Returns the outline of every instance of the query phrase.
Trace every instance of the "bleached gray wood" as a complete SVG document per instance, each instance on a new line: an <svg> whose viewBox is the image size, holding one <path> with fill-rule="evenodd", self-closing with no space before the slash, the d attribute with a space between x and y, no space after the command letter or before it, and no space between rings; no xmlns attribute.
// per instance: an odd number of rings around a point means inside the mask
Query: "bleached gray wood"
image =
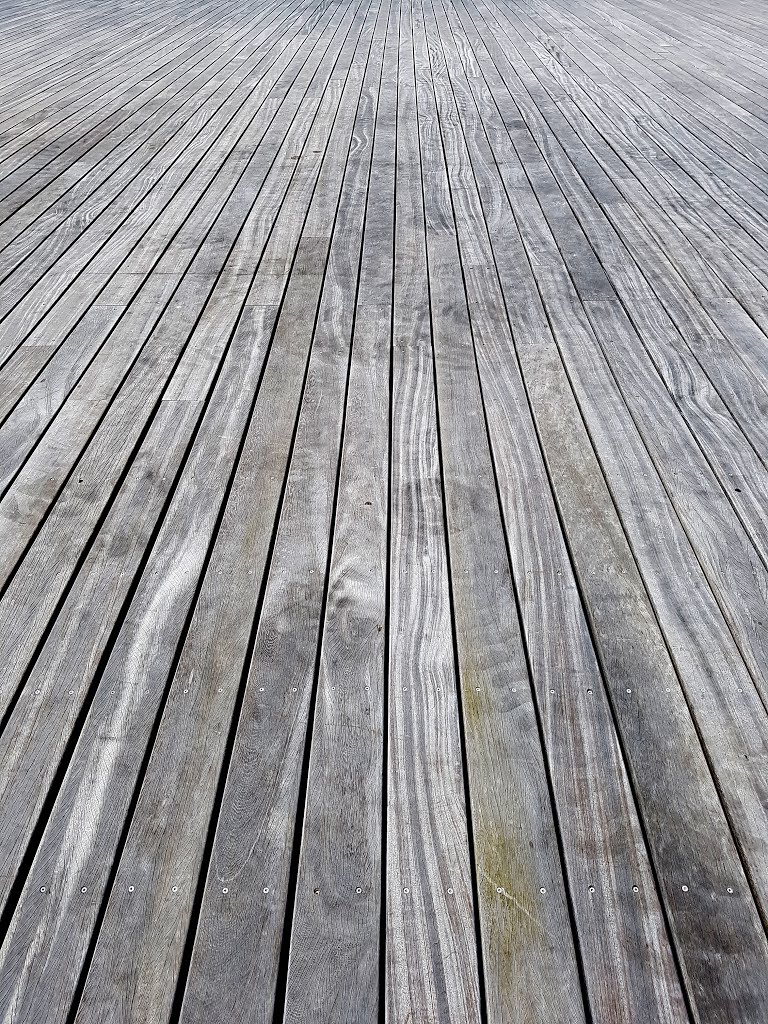
<svg viewBox="0 0 768 1024"><path fill-rule="evenodd" d="M0 774L0 1020L11 1023L251 1021L267 1024L503 1024L523 1019L544 1024L762 1024L768 996L768 607L768 176L768 22L754 0L161 0L16 0L0 9Z"/></svg>
<svg viewBox="0 0 768 1024"><path fill-rule="evenodd" d="M327 583L327 600L321 635L303 825L290 930L282 938L289 946L284 1010L287 1021L319 1017L325 1021L373 1024L379 1019L379 982L383 871L385 658L387 641L387 542L388 538L391 315L397 77L388 72L396 66L400 4L381 9L387 17L385 32L369 55L369 84L363 93L355 131L357 142L350 158L358 163L347 197L343 194L328 268L319 331L337 330L352 337L337 503Z"/></svg>
<svg viewBox="0 0 768 1024"><path fill-rule="evenodd" d="M246 730L247 706L233 721L242 677L248 671L249 639L257 613L263 626L267 658L283 613L271 603L275 588L289 599L288 616L298 608L294 597L307 587L307 600L297 617L306 644L296 643L297 658L309 653L310 677L298 692L300 661L295 674L272 681L271 695L292 717L309 697L318 625L302 613L310 608L312 591L322 591L322 571L308 544L296 577L268 576L275 514L293 500L296 483L311 477L313 444L326 462L325 433L300 414L295 447L291 439L299 406L341 418L339 401L317 406L313 387L324 353L313 348L313 316L301 318L318 303L330 239L315 232L316 208L335 201L340 187L337 159L342 163L361 83L347 72L358 46L365 49L376 11L363 5L344 5L338 29L311 84L308 108L317 114L305 145L298 150L299 201L286 208L301 231L307 202L312 199L263 380L211 556L180 653L124 849L76 1019L97 1021L115 1001L122 1019L139 1021L151 1012L157 1020L169 1018L192 910L229 729ZM207 956L202 934L198 933L200 957L190 965L190 985L221 984L220 943ZM260 998L268 1008L269 990L265 983L257 990L232 978L229 1000L239 991L244 1002L236 1017L249 1013L261 1020ZM261 877L252 897L279 909L281 894L279 878ZM229 964L243 956L252 971L249 945L232 929ZM257 633L250 669L251 678L267 674ZM133 967L126 970L119 935L134 934ZM180 806L190 809L182 829L171 825ZM216 900L215 924L219 923L222 891L205 893ZM203 1015L223 1019L220 999ZM128 877L138 879L136 901L126 889ZM236 739L231 769L237 779L239 761ZM318 546L328 541L318 520ZM276 536L274 551L291 542ZM256 967L264 981L267 959ZM261 501L251 501L256 486L261 488ZM218 827L227 822L226 799ZM204 897L200 925L208 920ZM274 759L267 757L264 767L274 771ZM244 787L236 786L233 795L238 801ZM175 757L183 733L182 758ZM238 900L237 884L233 877L233 899ZM326 145L332 158L322 162ZM155 827L162 817L170 827ZM252 846L242 849L247 862Z"/></svg>
<svg viewBox="0 0 768 1024"><path fill-rule="evenodd" d="M473 1024L480 1021L480 985L475 923L475 898L468 836L457 673L454 655L432 351L422 174L420 161L413 7L401 6L399 59L393 317L391 515L387 799L385 992L381 992L388 1019L405 1021L411 1018Z"/></svg>

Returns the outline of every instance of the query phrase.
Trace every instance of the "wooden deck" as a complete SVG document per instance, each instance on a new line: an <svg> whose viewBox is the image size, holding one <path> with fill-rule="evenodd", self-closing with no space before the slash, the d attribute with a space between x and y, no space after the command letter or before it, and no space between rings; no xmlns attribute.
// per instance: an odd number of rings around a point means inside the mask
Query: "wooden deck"
<svg viewBox="0 0 768 1024"><path fill-rule="evenodd" d="M762 1024L768 1020L768 8L764 0L20 0L0 8L0 738L0 1021L9 1024Z"/></svg>

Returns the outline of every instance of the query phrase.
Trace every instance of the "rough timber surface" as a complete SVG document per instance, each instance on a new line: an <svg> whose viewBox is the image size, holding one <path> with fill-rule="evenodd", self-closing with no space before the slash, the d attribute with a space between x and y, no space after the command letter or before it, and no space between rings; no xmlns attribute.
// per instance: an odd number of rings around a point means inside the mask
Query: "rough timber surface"
<svg viewBox="0 0 768 1024"><path fill-rule="evenodd" d="M760 0L93 0L16 0L0 5L0 793L0 1024L766 1024L768 998L768 10Z"/></svg>

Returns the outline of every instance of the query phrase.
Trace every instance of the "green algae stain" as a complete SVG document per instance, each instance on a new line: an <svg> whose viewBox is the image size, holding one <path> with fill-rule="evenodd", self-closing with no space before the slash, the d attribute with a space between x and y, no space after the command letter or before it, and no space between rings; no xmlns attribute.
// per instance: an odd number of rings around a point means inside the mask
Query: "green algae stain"
<svg viewBox="0 0 768 1024"><path fill-rule="evenodd" d="M480 906L489 983L497 985L500 1004L524 1006L529 1000L519 997L528 985L526 966L536 955L536 950L546 943L546 937L539 921L538 886L532 877L527 853L520 841L500 828L478 823L475 838L475 848Z"/></svg>

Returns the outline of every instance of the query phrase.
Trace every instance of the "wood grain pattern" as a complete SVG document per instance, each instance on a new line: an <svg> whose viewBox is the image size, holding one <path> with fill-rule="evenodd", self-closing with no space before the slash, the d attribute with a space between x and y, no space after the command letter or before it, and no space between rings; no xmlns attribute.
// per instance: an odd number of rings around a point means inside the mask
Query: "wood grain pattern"
<svg viewBox="0 0 768 1024"><path fill-rule="evenodd" d="M453 189L475 347L502 508L507 530L535 696L539 704L573 912L584 959L585 980L590 1004L598 1016L615 1012L650 1020L686 1019L636 811L587 625L580 607L569 554L562 537L507 317L524 346L528 337L550 333L503 183L494 170L493 149L482 127L462 62L452 61L447 69L460 114L461 135L454 129L449 107L442 120L448 168L467 168L475 177L477 191ZM488 234L485 238L467 227L485 216ZM443 25L442 30L461 40L461 26ZM640 888L651 897L640 902L631 893ZM482 107L490 128L495 119ZM497 281L484 271L493 265Z"/></svg>
<svg viewBox="0 0 768 1024"><path fill-rule="evenodd" d="M316 686L302 835L296 879L285 995L284 1020L378 1021L382 860L384 707L386 631L387 547L390 394L389 390L394 194L394 152L397 82L380 76L396 54L400 9L394 5L381 9L387 20L379 64L374 47L369 58L369 80L362 93L350 162L350 197L342 196L317 331L351 333L351 349L341 461Z"/></svg>
<svg viewBox="0 0 768 1024"><path fill-rule="evenodd" d="M15 0L0 7L0 780L0 1021L10 1024L257 1022L267 1024L763 1024L768 997L768 110L768 26L759 0L154 0Z"/></svg>
<svg viewBox="0 0 768 1024"><path fill-rule="evenodd" d="M434 88L442 70L434 38L429 40L418 8L417 88L422 176L431 186L424 189L425 224L435 382L441 437L441 461L467 762L489 1020L500 1021L526 1015L556 1021L579 1021L584 1013L542 743L532 692L498 501L475 358L468 300L464 290L456 222L472 216L463 202L471 183L466 176L451 190L446 165L456 166L443 152L444 144Z"/></svg>
<svg viewBox="0 0 768 1024"><path fill-rule="evenodd" d="M450 600L434 379L415 66L414 11L402 5L398 62L398 111L396 165L396 222L394 254L391 461L390 631L387 801L386 1012L393 1020L419 1019L479 1022L479 984L474 915L475 899L466 824L466 802L460 733L458 683L452 641Z"/></svg>

